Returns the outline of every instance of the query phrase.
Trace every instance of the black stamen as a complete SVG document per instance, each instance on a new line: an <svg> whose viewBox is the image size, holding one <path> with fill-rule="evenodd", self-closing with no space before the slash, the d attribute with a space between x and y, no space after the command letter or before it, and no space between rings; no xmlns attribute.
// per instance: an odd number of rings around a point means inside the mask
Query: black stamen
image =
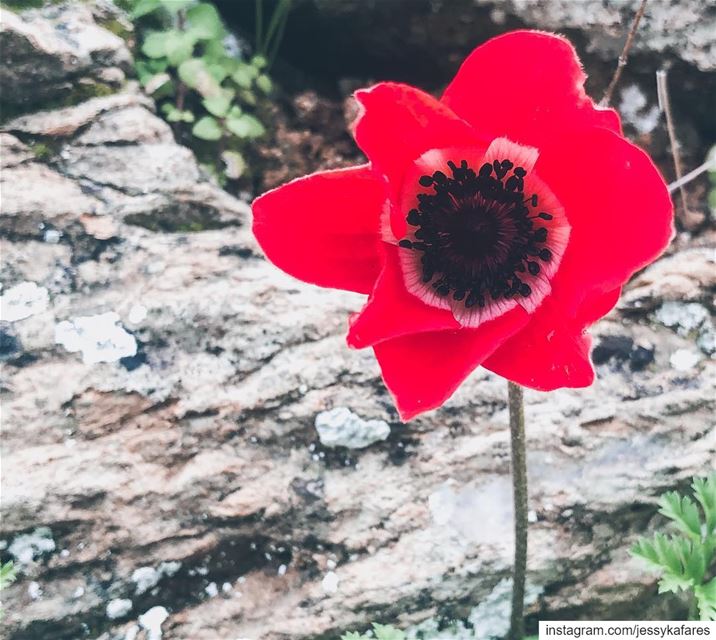
<svg viewBox="0 0 716 640"><path fill-rule="evenodd" d="M433 178L430 176L426 175L419 177L419 184L424 187L430 187L433 183Z"/></svg>
<svg viewBox="0 0 716 640"><path fill-rule="evenodd" d="M400 240L399 247L420 252L421 278L438 295L463 303L465 308L486 307L488 295L494 300L531 296L534 290L517 275L528 272L533 277L542 271L536 259L546 262L552 258L551 250L545 246L549 233L549 224L537 227L534 222L538 219L549 222L553 215L542 211L536 217L527 206L537 207L537 195L533 194L526 200L523 191L527 171L506 158L483 164L476 174L465 159L447 161L450 177L441 170L419 177L420 187L432 187L431 191L417 194L417 206L407 213L406 222L414 228L409 237Z"/></svg>

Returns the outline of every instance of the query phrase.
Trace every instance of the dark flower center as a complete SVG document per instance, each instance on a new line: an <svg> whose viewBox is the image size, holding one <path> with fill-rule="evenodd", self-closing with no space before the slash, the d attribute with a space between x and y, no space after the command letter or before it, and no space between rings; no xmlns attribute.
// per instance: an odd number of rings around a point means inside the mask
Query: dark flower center
<svg viewBox="0 0 716 640"><path fill-rule="evenodd" d="M548 229L539 222L551 220L553 216L547 212L534 213L539 204L536 193L525 197L524 188L525 169L507 160L484 163L477 174L463 159L458 167L452 160L448 162L452 178L441 171L420 177L419 184L423 187L432 187L433 193L418 193L418 206L407 214L407 223L416 228L411 239L403 239L398 244L405 249L421 252L422 278L425 283L429 282L438 295L463 300L466 307L485 306L488 296L494 300L519 296L528 297L532 292L531 286L521 279L525 274L538 275L541 269L540 261L547 262L553 257L547 245Z"/></svg>

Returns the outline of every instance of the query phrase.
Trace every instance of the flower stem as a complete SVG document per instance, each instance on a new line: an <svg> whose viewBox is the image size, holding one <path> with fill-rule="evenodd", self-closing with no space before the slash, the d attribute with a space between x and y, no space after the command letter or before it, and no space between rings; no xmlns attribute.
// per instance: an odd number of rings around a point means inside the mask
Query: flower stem
<svg viewBox="0 0 716 640"><path fill-rule="evenodd" d="M511 618L509 640L523 640L525 634L524 615L524 606L527 554L527 537L528 519L526 452L523 389L518 385L508 381L508 399L510 426L514 509L515 547Z"/></svg>

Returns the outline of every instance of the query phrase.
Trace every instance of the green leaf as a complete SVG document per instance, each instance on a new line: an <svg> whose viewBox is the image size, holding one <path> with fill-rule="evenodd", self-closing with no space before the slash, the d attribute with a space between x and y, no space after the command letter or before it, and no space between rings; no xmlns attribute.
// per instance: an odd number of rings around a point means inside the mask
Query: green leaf
<svg viewBox="0 0 716 640"><path fill-rule="evenodd" d="M213 115L218 117L222 117L226 116L231 106L234 95L232 91L225 91L221 94L206 98L202 102L205 108Z"/></svg>
<svg viewBox="0 0 716 640"><path fill-rule="evenodd" d="M260 70L265 68L268 63L266 59L263 55L255 55L251 60L251 65Z"/></svg>
<svg viewBox="0 0 716 640"><path fill-rule="evenodd" d="M219 140L222 136L222 130L217 120L210 116L205 116L196 122L192 129L192 134L196 137L203 140L214 141Z"/></svg>
<svg viewBox="0 0 716 640"><path fill-rule="evenodd" d="M240 89L238 93L240 100L245 104L252 106L256 106L257 102L256 98L253 92L247 89Z"/></svg>
<svg viewBox="0 0 716 640"><path fill-rule="evenodd" d="M663 567L659 560L659 556L654 545L649 539L641 538L635 543L631 549L632 556L633 555L641 558L654 568L661 570Z"/></svg>
<svg viewBox="0 0 716 640"><path fill-rule="evenodd" d="M225 33L222 21L218 12L212 4L206 3L199 3L188 10L187 15L187 19L192 31L198 39L209 40L221 38Z"/></svg>
<svg viewBox="0 0 716 640"><path fill-rule="evenodd" d="M230 75L234 73L238 67L240 63L238 60L229 56L222 56L217 59L217 64L219 64L225 69L226 75Z"/></svg>
<svg viewBox="0 0 716 640"><path fill-rule="evenodd" d="M673 521L677 528L694 539L701 540L701 528L698 510L695 503L687 496L681 496L676 492L671 491L662 496L659 502L660 506L659 512Z"/></svg>
<svg viewBox="0 0 716 640"><path fill-rule="evenodd" d="M692 485L695 497L701 506L705 517L706 531L706 536L716 534L716 474L713 474L706 478L694 478Z"/></svg>
<svg viewBox="0 0 716 640"><path fill-rule="evenodd" d="M167 103L160 108L165 115L167 121L172 122L185 122L190 123L194 121L194 114L190 111L177 109L176 106L170 103Z"/></svg>
<svg viewBox="0 0 716 640"><path fill-rule="evenodd" d="M173 30L167 33L167 39L165 44L166 54L169 61L172 65L177 66L191 58L196 40L190 32L182 32Z"/></svg>
<svg viewBox="0 0 716 640"><path fill-rule="evenodd" d="M360 633L356 632L349 632L347 633L346 633L341 636L341 640L364 640L369 637L367 636L361 635Z"/></svg>
<svg viewBox="0 0 716 640"><path fill-rule="evenodd" d="M660 580L659 583L658 593L662 594L665 593L677 593L681 591L689 590L693 586L691 582L681 576L666 573Z"/></svg>
<svg viewBox="0 0 716 640"><path fill-rule="evenodd" d="M220 85L211 74L207 68L203 60L198 58L192 58L182 63L178 68L178 74L181 80L189 87L194 89L204 97L210 97L220 94L223 90Z"/></svg>
<svg viewBox="0 0 716 640"><path fill-rule="evenodd" d="M215 61L227 56L226 48L222 39L212 39L203 43L203 57L210 60Z"/></svg>
<svg viewBox="0 0 716 640"><path fill-rule="evenodd" d="M245 63L239 63L236 69L232 75L232 79L241 87L245 89L250 89L252 85L253 80L257 77L258 73L257 69L254 67Z"/></svg>
<svg viewBox="0 0 716 640"><path fill-rule="evenodd" d="M699 610L700 617L701 621L716 621L716 578L713 579L704 585L700 585L695 588L694 592Z"/></svg>
<svg viewBox="0 0 716 640"><path fill-rule="evenodd" d="M259 89L266 95L270 94L273 88L272 82L268 76L264 74L260 74L256 80L256 84Z"/></svg>
<svg viewBox="0 0 716 640"><path fill-rule="evenodd" d="M262 123L255 117L249 114L243 114L237 117L229 117L226 121L226 126L229 131L240 138L256 138L261 136L265 133L265 129Z"/></svg>
<svg viewBox="0 0 716 640"><path fill-rule="evenodd" d="M130 15L133 20L140 18L158 9L161 5L161 0L138 0L134 5Z"/></svg>
<svg viewBox="0 0 716 640"><path fill-rule="evenodd" d="M207 70L216 81L220 83L227 77L228 73L225 67L221 63L213 61L209 59L205 59L205 66Z"/></svg>
<svg viewBox="0 0 716 640"><path fill-rule="evenodd" d="M164 7L164 8L173 13L177 13L185 8L190 5L193 0L159 0Z"/></svg>
<svg viewBox="0 0 716 640"><path fill-rule="evenodd" d="M405 640L406 637L403 631L391 626L377 624L376 622L372 624L376 638L376 640Z"/></svg>
<svg viewBox="0 0 716 640"><path fill-rule="evenodd" d="M167 32L152 32L147 35L142 45L141 49L143 54L150 58L160 58L166 56L166 52Z"/></svg>
<svg viewBox="0 0 716 640"><path fill-rule="evenodd" d="M12 561L9 561L0 565L0 590L5 588L15 581L16 577L16 571Z"/></svg>
<svg viewBox="0 0 716 640"><path fill-rule="evenodd" d="M228 118L232 118L235 119L237 118L243 113L241 109L238 105L233 105L229 111L227 115Z"/></svg>

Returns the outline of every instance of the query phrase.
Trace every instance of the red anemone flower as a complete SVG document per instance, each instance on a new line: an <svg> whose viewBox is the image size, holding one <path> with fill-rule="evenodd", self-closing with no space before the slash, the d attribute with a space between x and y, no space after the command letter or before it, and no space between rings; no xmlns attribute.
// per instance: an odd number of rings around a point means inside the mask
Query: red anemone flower
<svg viewBox="0 0 716 640"><path fill-rule="evenodd" d="M594 378L587 328L615 306L622 286L633 273L660 255L672 237L672 204L664 181L647 155L623 137L617 112L597 107L584 92L585 77L574 49L566 39L542 32L520 31L497 37L480 46L466 60L440 100L410 86L385 82L355 93L362 110L353 130L356 141L369 159L369 164L302 177L263 195L253 203L254 233L268 258L286 272L308 283L369 294L365 307L351 318L347 341L352 348L372 347L403 420L441 405L479 364L518 384L538 390L589 386Z"/></svg>

